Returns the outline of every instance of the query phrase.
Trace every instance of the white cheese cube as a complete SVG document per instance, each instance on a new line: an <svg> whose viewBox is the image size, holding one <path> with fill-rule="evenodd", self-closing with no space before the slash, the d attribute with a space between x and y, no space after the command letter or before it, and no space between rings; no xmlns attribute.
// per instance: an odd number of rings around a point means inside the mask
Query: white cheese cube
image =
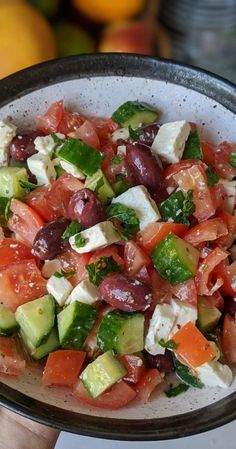
<svg viewBox="0 0 236 449"><path fill-rule="evenodd" d="M175 163L180 161L183 154L186 141L188 138L191 128L188 122L184 120L181 121L171 122L162 125L159 130L155 138L151 147L151 151L155 154L161 157L165 162L170 163Z"/></svg>
<svg viewBox="0 0 236 449"><path fill-rule="evenodd" d="M64 276L60 277L56 277L55 275L52 275L47 282L47 289L48 293L52 295L60 306L64 305L66 300L70 294L73 288L71 284Z"/></svg>
<svg viewBox="0 0 236 449"><path fill-rule="evenodd" d="M41 271L43 276L48 279L49 278L56 272L60 272L61 270L61 263L59 259L54 259L50 260L47 260L45 261Z"/></svg>
<svg viewBox="0 0 236 449"><path fill-rule="evenodd" d="M54 181L56 178L56 173L53 162L51 160L46 154L38 153L33 155L27 159L27 163L28 167L32 174L36 175L37 183L40 185L47 185Z"/></svg>
<svg viewBox="0 0 236 449"><path fill-rule="evenodd" d="M130 208L134 209L136 215L140 222L140 230L144 229L147 224L155 222L161 219L160 214L155 202L152 199L147 190L143 185L139 185L131 188L122 194L113 199L111 203L120 203Z"/></svg>
<svg viewBox="0 0 236 449"><path fill-rule="evenodd" d="M161 347L158 342L162 339L168 342L170 333L175 324L176 316L171 305L163 303L164 304L158 304L155 309L149 324L149 328L146 337L145 344L145 348L150 354L155 355L160 354L164 354L166 348Z"/></svg>
<svg viewBox="0 0 236 449"><path fill-rule="evenodd" d="M126 145L121 145L117 146L117 154L118 156L122 156L122 157L126 155Z"/></svg>
<svg viewBox="0 0 236 449"><path fill-rule="evenodd" d="M99 300L100 298L99 292L97 287L91 283L88 279L82 281L73 289L66 302L66 304L69 304L77 300L77 301L82 302L88 304L93 304Z"/></svg>
<svg viewBox="0 0 236 449"><path fill-rule="evenodd" d="M228 213L232 215L234 210L236 197L236 181L233 180L231 181L224 179L220 179L219 183L223 185L225 189L227 197L222 206L221 209Z"/></svg>
<svg viewBox="0 0 236 449"><path fill-rule="evenodd" d="M116 143L119 139L126 140L129 138L129 130L126 128L121 128L113 132L111 137L113 142Z"/></svg>
<svg viewBox="0 0 236 449"><path fill-rule="evenodd" d="M170 338L183 326L189 322L193 322L194 324L196 323L198 314L197 313L197 308L190 305L186 303L176 299L172 299L170 302L173 312L174 313L176 318L175 321L173 328L171 330L169 337Z"/></svg>
<svg viewBox="0 0 236 449"><path fill-rule="evenodd" d="M8 147L11 142L15 136L17 127L15 125L8 121L4 121L0 120L0 167L3 167L8 166L9 151Z"/></svg>
<svg viewBox="0 0 236 449"><path fill-rule="evenodd" d="M90 228L84 230L79 233L80 236L85 239L85 245L81 247L77 247L75 242L77 234L69 238L69 242L71 246L76 252L81 254L96 250L96 249L103 248L119 241L120 240L120 236L113 224L109 221L106 221L99 223Z"/></svg>
<svg viewBox="0 0 236 449"><path fill-rule="evenodd" d="M60 164L63 169L68 173L69 173L75 177L81 180L83 180L85 179L85 175L74 165L66 161L62 160L60 160Z"/></svg>
<svg viewBox="0 0 236 449"><path fill-rule="evenodd" d="M50 156L52 153L54 149L57 144L56 143L51 135L46 135L48 136L39 136L35 138L34 142L36 151L37 151L40 153ZM60 139L64 139L65 137L64 135L60 133L56 133L55 135Z"/></svg>
<svg viewBox="0 0 236 449"><path fill-rule="evenodd" d="M232 382L233 378L233 374L231 370L228 365L224 365L216 360L212 360L214 361L207 362L196 368L195 369L199 378L205 386L214 387L228 388Z"/></svg>

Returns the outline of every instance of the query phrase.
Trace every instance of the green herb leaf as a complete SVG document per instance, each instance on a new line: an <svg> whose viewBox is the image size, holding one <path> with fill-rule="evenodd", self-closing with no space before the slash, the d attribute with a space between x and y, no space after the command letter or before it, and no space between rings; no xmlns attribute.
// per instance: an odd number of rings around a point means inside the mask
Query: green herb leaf
<svg viewBox="0 0 236 449"><path fill-rule="evenodd" d="M74 238L74 243L77 248L79 248L84 247L86 243L86 239L80 234L76 234Z"/></svg>
<svg viewBox="0 0 236 449"><path fill-rule="evenodd" d="M59 145L65 142L64 141L64 140L58 137L55 133L51 133L50 135L54 141L55 143L55 144Z"/></svg>
<svg viewBox="0 0 236 449"><path fill-rule="evenodd" d="M116 228L116 229L122 240L128 241L132 239L133 237L133 235L128 232L129 231L123 230Z"/></svg>
<svg viewBox="0 0 236 449"><path fill-rule="evenodd" d="M200 389L204 387L204 385L201 380L197 377L192 375L188 367L180 362L175 358L174 357L174 362L176 374L178 376L181 381L188 385L196 388L200 388Z"/></svg>
<svg viewBox="0 0 236 449"><path fill-rule="evenodd" d="M188 224L188 217L193 213L195 209L195 205L192 201L193 192L188 190L186 197L184 195L182 191L177 191L170 195L166 200L159 204L159 210L161 214L163 221L167 221L171 219L177 223L184 223Z"/></svg>
<svg viewBox="0 0 236 449"><path fill-rule="evenodd" d="M128 185L123 179L121 180L119 180L112 186L114 191L115 191L116 196L117 196L123 193L129 189L130 187L129 183Z"/></svg>
<svg viewBox="0 0 236 449"><path fill-rule="evenodd" d="M181 383L174 387L170 386L170 388L169 389L165 391L165 393L168 398L175 397L185 392L189 389L189 386Z"/></svg>
<svg viewBox="0 0 236 449"><path fill-rule="evenodd" d="M143 130L138 128L134 130L130 125L128 128L130 137L133 142L136 142L140 136L144 134L144 131Z"/></svg>
<svg viewBox="0 0 236 449"><path fill-rule="evenodd" d="M115 176L115 177L117 181L121 181L124 180L125 176L123 173L117 173Z"/></svg>
<svg viewBox="0 0 236 449"><path fill-rule="evenodd" d="M232 152L230 155L229 161L231 166L234 168L236 168L236 152Z"/></svg>
<svg viewBox="0 0 236 449"><path fill-rule="evenodd" d="M115 155L112 159L112 163L116 165L119 165L120 164L122 160L122 156L118 155Z"/></svg>
<svg viewBox="0 0 236 449"><path fill-rule="evenodd" d="M162 348L171 349L177 349L178 345L177 343L176 343L172 340L165 341L164 339L160 339L159 342L160 346L164 347Z"/></svg>
<svg viewBox="0 0 236 449"><path fill-rule="evenodd" d="M67 272L62 270L61 272L56 272L52 275L55 276L57 278L63 278L61 277L69 278L75 274L76 274L76 271L71 271Z"/></svg>
<svg viewBox="0 0 236 449"><path fill-rule="evenodd" d="M4 197L0 197L0 225L4 227L7 225L7 222L9 218L10 214L10 207L11 199Z"/></svg>
<svg viewBox="0 0 236 449"><path fill-rule="evenodd" d="M210 165L206 170L207 180L208 186L211 187L215 185L219 180L220 178L215 171Z"/></svg>
<svg viewBox="0 0 236 449"><path fill-rule="evenodd" d="M76 220L72 220L70 224L67 227L62 235L62 239L66 239L69 238L74 235L79 233L81 231L81 227L80 223Z"/></svg>
<svg viewBox="0 0 236 449"><path fill-rule="evenodd" d="M35 184L28 181L26 181L22 179L21 179L18 181L21 187L28 192L35 189L39 187L41 187L41 185Z"/></svg>
<svg viewBox="0 0 236 449"><path fill-rule="evenodd" d="M186 142L184 151L182 159L198 159L202 160L204 158L203 157L200 140L198 133L194 130L191 130L188 138Z"/></svg>
<svg viewBox="0 0 236 449"><path fill-rule="evenodd" d="M64 172L65 174L65 170L60 166L62 165L58 165L54 166L56 173L57 178L59 178Z"/></svg>
<svg viewBox="0 0 236 449"><path fill-rule="evenodd" d="M100 188L104 185L104 181L103 177L100 177L99 180L98 180L94 191L95 191L96 194Z"/></svg>
<svg viewBox="0 0 236 449"><path fill-rule="evenodd" d="M139 220L136 215L134 209L128 207L120 203L114 203L109 206L108 207L106 211L107 218L115 218L119 220L123 225L125 230L126 230L131 234L136 234L139 230Z"/></svg>
<svg viewBox="0 0 236 449"><path fill-rule="evenodd" d="M98 286L103 279L108 273L113 272L120 272L122 271L122 267L115 262L112 256L108 256L110 257L104 257L99 259L97 262L85 265L86 270L87 270L89 275L89 279L94 285Z"/></svg>
<svg viewBox="0 0 236 449"><path fill-rule="evenodd" d="M184 198L183 209L183 215L185 222L187 222L187 218L195 212L196 207L192 200L193 198L193 191L191 190L189 190L186 195L185 200Z"/></svg>

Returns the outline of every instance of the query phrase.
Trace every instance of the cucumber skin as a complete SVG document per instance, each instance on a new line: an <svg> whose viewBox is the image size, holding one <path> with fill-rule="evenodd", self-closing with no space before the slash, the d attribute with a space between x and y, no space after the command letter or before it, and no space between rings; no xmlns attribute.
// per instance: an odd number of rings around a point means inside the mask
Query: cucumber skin
<svg viewBox="0 0 236 449"><path fill-rule="evenodd" d="M15 315L5 307L2 305L0 305L0 335L6 336L10 336L17 332L19 328L19 326L15 319Z"/></svg>
<svg viewBox="0 0 236 449"><path fill-rule="evenodd" d="M99 327L97 337L97 342L98 346L101 350L105 352L109 350L112 350L119 355L123 355L127 353L135 353L144 349L143 334L144 336L144 317L142 314L135 312L126 312L117 310L113 310L105 315ZM125 324L129 321L131 325L133 318L140 317L140 324L142 324L142 331L142 335L137 338L137 332L132 332L132 326L130 330L130 334L134 335L134 343L133 350L126 352L126 350L120 346L119 335L120 332L123 333ZM143 342L140 344L140 340ZM142 317L142 323L141 322Z"/></svg>
<svg viewBox="0 0 236 449"><path fill-rule="evenodd" d="M20 335L23 341L25 347L30 356L35 360L39 360L41 359L51 352L56 350L59 346L59 340L57 331L54 327L48 336L45 342L40 345L39 347L35 348L32 344L27 338L21 330Z"/></svg>
<svg viewBox="0 0 236 449"><path fill-rule="evenodd" d="M86 175L91 176L99 169L101 163L105 157L105 155L99 151L92 147L86 144L80 139L69 138L61 147L58 152L58 156L74 165L79 169Z"/></svg>
<svg viewBox="0 0 236 449"><path fill-rule="evenodd" d="M95 322L97 315L97 311L93 306L75 301L67 306L57 315L57 319L59 336L60 345L64 348L69 349L80 349L82 346L88 334L92 328ZM70 322L69 328L65 331L63 327L64 318L71 314L73 318Z"/></svg>
<svg viewBox="0 0 236 449"><path fill-rule="evenodd" d="M85 183L85 187L86 187L95 192L98 198L101 202L104 205L108 204L114 198L115 194L111 186L101 169L100 169L91 177L87 177ZM96 191L97 182L102 178L104 182L104 184Z"/></svg>
<svg viewBox="0 0 236 449"><path fill-rule="evenodd" d="M139 114L144 119L142 123L145 124L151 123L157 119L159 115L159 113L147 104L134 101L128 101L121 105L120 105L118 109L113 113L111 118L117 123L121 126L125 126L126 127L130 126L134 129L138 127L141 120L134 117Z"/></svg>
<svg viewBox="0 0 236 449"><path fill-rule="evenodd" d="M0 169L0 196L6 197L9 198L15 197L16 198L22 198L25 196L25 192L23 188L20 186L19 181L21 179L27 181L28 181L28 175L26 169L23 167L3 167L1 168Z"/></svg>
<svg viewBox="0 0 236 449"><path fill-rule="evenodd" d="M184 152L182 158L183 159L196 159L203 160L203 156L201 146L200 140L197 131L193 130L191 130L188 138L186 142Z"/></svg>
<svg viewBox="0 0 236 449"><path fill-rule="evenodd" d="M187 385L200 389L204 387L204 385L201 380L197 377L192 375L188 367L183 364L180 362L175 358L174 359L174 364L177 377L183 382Z"/></svg>
<svg viewBox="0 0 236 449"><path fill-rule="evenodd" d="M171 233L169 233L154 249L152 253L152 260L156 269L162 277L168 281L173 285L179 284L191 279L195 276L196 272L191 271L191 270L184 261L180 258L178 253L174 249L174 243L175 239L183 240ZM195 250L197 255L197 250L190 245L183 241L185 246L189 248L190 246L192 251ZM197 263L196 266L197 269Z"/></svg>

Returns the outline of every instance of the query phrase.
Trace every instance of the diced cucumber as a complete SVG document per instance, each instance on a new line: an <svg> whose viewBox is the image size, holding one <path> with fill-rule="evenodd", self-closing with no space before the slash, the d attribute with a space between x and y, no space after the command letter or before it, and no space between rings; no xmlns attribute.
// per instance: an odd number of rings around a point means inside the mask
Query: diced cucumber
<svg viewBox="0 0 236 449"><path fill-rule="evenodd" d="M57 315L59 336L60 343L63 348L80 349L93 326L97 316L97 312L95 308L88 304L83 303L78 301L74 301L74 302L67 306Z"/></svg>
<svg viewBox="0 0 236 449"><path fill-rule="evenodd" d="M102 351L114 350L118 355L128 354L132 354L136 352L144 350L144 314L133 312L125 312L117 310L113 310L105 315L99 327L97 339L98 345Z"/></svg>
<svg viewBox="0 0 236 449"><path fill-rule="evenodd" d="M0 304L0 335L11 335L15 333L18 329L19 326L18 325L15 318L15 315L4 306Z"/></svg>
<svg viewBox="0 0 236 449"><path fill-rule="evenodd" d="M159 210L161 214L163 221L167 221L171 218L174 222L179 223L188 223L188 217L193 213L195 209L195 205L192 201L192 198L188 198L193 195L191 191L188 192L186 198L182 191L178 190L180 191L175 192L169 196L166 200L159 204Z"/></svg>
<svg viewBox="0 0 236 449"><path fill-rule="evenodd" d="M95 398L104 392L124 376L127 374L127 371L123 364L113 355L112 351L109 351L96 358L93 362L89 364L81 374L80 377L85 387L91 396L91 397Z"/></svg>
<svg viewBox="0 0 236 449"><path fill-rule="evenodd" d="M105 157L105 154L88 145L79 139L69 138L60 148L58 152L58 156L74 165L86 175L91 176L99 169L101 163Z"/></svg>
<svg viewBox="0 0 236 449"><path fill-rule="evenodd" d="M113 188L116 196L118 196L120 195L129 189L131 186L124 181L123 180L119 180L114 183L116 184L113 184Z"/></svg>
<svg viewBox="0 0 236 449"><path fill-rule="evenodd" d="M200 379L192 374L191 373L190 369L185 365L180 362L175 358L174 359L175 371L177 376L181 381L190 386L197 388L202 388L205 386L204 385Z"/></svg>
<svg viewBox="0 0 236 449"><path fill-rule="evenodd" d="M154 122L158 118L159 114L155 109L144 103L140 103L136 101L128 101L123 104L112 114L112 118L115 122L124 127L129 127L130 125L132 129L137 129L140 124L148 124Z"/></svg>
<svg viewBox="0 0 236 449"><path fill-rule="evenodd" d="M46 339L44 343L42 343L39 347L35 348L27 337L22 330L21 330L20 334L23 341L25 347L30 356L35 360L39 360L44 357L51 352L56 350L59 346L59 342L57 330L54 327Z"/></svg>
<svg viewBox="0 0 236 449"><path fill-rule="evenodd" d="M198 319L197 323L200 330L203 332L209 331L211 329L217 326L221 316L221 312L207 300L207 298L202 297L198 297Z"/></svg>
<svg viewBox="0 0 236 449"><path fill-rule="evenodd" d="M20 186L19 181L19 180L23 180L27 181L28 177L26 169L23 167L3 167L1 168L0 169L0 196L10 198L14 197L19 198L23 197L25 193L24 189Z"/></svg>
<svg viewBox="0 0 236 449"><path fill-rule="evenodd" d="M200 139L198 134L196 130L191 130L188 138L186 142L184 152L182 158L183 159L198 159L202 160L203 158Z"/></svg>
<svg viewBox="0 0 236 449"><path fill-rule="evenodd" d="M98 169L96 173L95 172L93 176L88 176L86 179L85 183L85 187L89 188L91 190L96 192L98 198L101 202L101 203L105 205L109 203L115 195L115 194L112 188L107 179L103 173L101 169Z"/></svg>
<svg viewBox="0 0 236 449"><path fill-rule="evenodd" d="M235 151L231 153L229 159L230 165L234 168L236 168L236 153Z"/></svg>
<svg viewBox="0 0 236 449"><path fill-rule="evenodd" d="M196 273L198 264L199 256L199 251L183 240L172 233L169 233L155 248L152 253L152 259L155 267L161 276L172 284L174 285L185 282L185 281L194 277Z"/></svg>
<svg viewBox="0 0 236 449"><path fill-rule="evenodd" d="M45 340L51 331L54 325L55 317L55 301L51 295L46 295L42 297L35 300L22 305L18 307L15 316L16 316L16 320L20 326L21 329L28 341L36 348L40 346Z"/></svg>

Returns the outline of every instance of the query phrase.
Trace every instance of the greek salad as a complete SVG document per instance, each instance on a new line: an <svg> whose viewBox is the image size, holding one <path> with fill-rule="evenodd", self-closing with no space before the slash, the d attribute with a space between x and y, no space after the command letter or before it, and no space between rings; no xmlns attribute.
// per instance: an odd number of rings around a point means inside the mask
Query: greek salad
<svg viewBox="0 0 236 449"><path fill-rule="evenodd" d="M35 130L20 131L10 119L0 121L0 377L23 375L28 361L33 360L43 366L42 381L45 388L53 386L70 388L73 396L83 403L98 407L116 409L123 407L135 399L144 402L148 401L153 391L163 391L169 399L192 388L229 387L233 379L232 366L236 361L236 227L235 204L236 182L236 145L225 141L214 145L201 139L197 124L184 119L163 124L157 110L142 102L128 101L117 108L109 119L90 117L66 109L61 101L57 101L41 116L36 117Z"/></svg>

